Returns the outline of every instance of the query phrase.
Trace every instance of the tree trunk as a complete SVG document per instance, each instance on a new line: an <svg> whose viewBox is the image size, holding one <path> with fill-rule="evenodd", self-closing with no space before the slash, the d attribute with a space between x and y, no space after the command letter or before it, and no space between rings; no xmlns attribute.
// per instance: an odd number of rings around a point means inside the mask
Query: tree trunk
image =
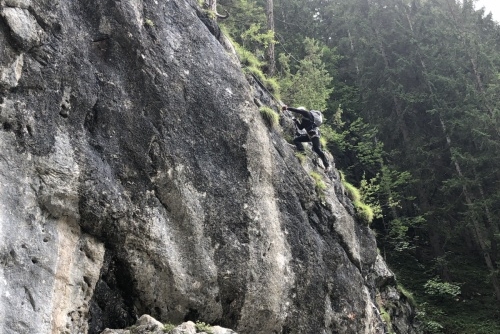
<svg viewBox="0 0 500 334"><path fill-rule="evenodd" d="M275 48L274 35L273 38L270 42L267 49L267 56L268 64L267 73L269 76L273 76L276 70L275 53ZM274 7L273 0L267 0L266 5L267 27L269 31L275 32L274 19Z"/></svg>
<svg viewBox="0 0 500 334"><path fill-rule="evenodd" d="M215 0L208 0L208 9L214 13L218 12L217 11L217 1Z"/></svg>
<svg viewBox="0 0 500 334"><path fill-rule="evenodd" d="M360 71L357 58L355 56L355 51L353 39L351 35L350 29L347 30L347 31L350 44L351 54L353 55L354 59L354 61L356 69L356 73L359 78L360 72Z"/></svg>
<svg viewBox="0 0 500 334"><path fill-rule="evenodd" d="M205 0L208 1L207 6L208 4L208 9L215 17L215 19L219 18L224 19L228 17L229 15L226 10L226 15L222 15L218 13L217 8L217 0Z"/></svg>

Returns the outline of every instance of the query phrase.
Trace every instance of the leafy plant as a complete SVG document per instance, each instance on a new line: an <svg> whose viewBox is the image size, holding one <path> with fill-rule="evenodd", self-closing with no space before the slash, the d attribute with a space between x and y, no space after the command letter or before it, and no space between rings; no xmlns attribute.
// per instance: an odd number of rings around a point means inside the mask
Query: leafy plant
<svg viewBox="0 0 500 334"><path fill-rule="evenodd" d="M440 323L435 321L429 320L430 321L425 321L422 325L422 329L426 332L424 333L435 334L439 334L443 333L442 331L444 328Z"/></svg>
<svg viewBox="0 0 500 334"><path fill-rule="evenodd" d="M371 207L373 218L382 218L383 216L382 211L382 207L377 196L380 191L380 186L378 182L377 183L377 178L373 178L369 180L366 179L364 174L360 186L361 198L362 202L366 203Z"/></svg>
<svg viewBox="0 0 500 334"><path fill-rule="evenodd" d="M195 327L198 333L199 332L204 332L208 334L212 334L213 332L211 326L203 322L197 321L196 320Z"/></svg>
<svg viewBox="0 0 500 334"><path fill-rule="evenodd" d="M279 85L275 78L268 78L260 68L253 66L247 66L249 67L244 68L244 72L253 75L253 77L259 81L259 83L263 85L270 93L274 95L275 98L279 100L280 96L279 89Z"/></svg>
<svg viewBox="0 0 500 334"><path fill-rule="evenodd" d="M268 43L274 38L272 32L267 29L267 20L264 7L256 1L238 0L237 5L233 4L231 6L231 14L229 18L221 23L229 34L235 38L237 42L255 54L263 53L263 50ZM219 3L223 6L223 1Z"/></svg>
<svg viewBox="0 0 500 334"><path fill-rule="evenodd" d="M306 55L294 69L290 65L290 55L280 54L278 61L281 67L280 85L282 93L290 105L304 105L315 109L324 110L326 107L326 103L332 91L331 84L332 78L327 71L324 64L321 59L323 48L315 39L306 38L303 44L306 51Z"/></svg>
<svg viewBox="0 0 500 334"><path fill-rule="evenodd" d="M163 328L163 332L168 333L174 329L176 328L176 326L170 323L166 323Z"/></svg>
<svg viewBox="0 0 500 334"><path fill-rule="evenodd" d="M262 69L265 65L265 63L259 60L254 54L243 47L236 42L232 41L236 51L239 60L243 67L243 71L254 76L269 92L273 94L276 99L280 99L280 86L278 82L275 78L270 78L264 74Z"/></svg>
<svg viewBox="0 0 500 334"><path fill-rule="evenodd" d="M241 34L241 38L244 45L249 45L254 44L263 46L265 49L272 42L274 41L274 32L270 30L264 30L261 25L256 23L252 23L248 29Z"/></svg>
<svg viewBox="0 0 500 334"><path fill-rule="evenodd" d="M254 54L245 48L234 41L232 41L241 64L247 67L254 67L259 68L261 67L265 64L259 60Z"/></svg>
<svg viewBox="0 0 500 334"><path fill-rule="evenodd" d="M154 27L154 23L150 18L149 20L148 18L144 20L144 24L147 26L152 27Z"/></svg>
<svg viewBox="0 0 500 334"><path fill-rule="evenodd" d="M445 297L455 297L461 294L460 286L447 282L443 282L437 277L436 277L429 280L424 284L425 292L430 295L434 296Z"/></svg>

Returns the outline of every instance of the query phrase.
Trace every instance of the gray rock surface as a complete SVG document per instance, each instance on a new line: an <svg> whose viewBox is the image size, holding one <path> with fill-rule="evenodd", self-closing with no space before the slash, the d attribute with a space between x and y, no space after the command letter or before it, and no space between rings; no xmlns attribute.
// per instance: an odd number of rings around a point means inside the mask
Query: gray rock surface
<svg viewBox="0 0 500 334"><path fill-rule="evenodd" d="M147 315L142 315L134 325L124 329L107 329L102 332L102 334L197 334L195 333L204 334L237 334L237 333L229 329L218 326L212 326L204 324L203 328L197 329L197 324L191 321L188 321L181 324L172 329L168 328L163 324L155 319Z"/></svg>
<svg viewBox="0 0 500 334"><path fill-rule="evenodd" d="M147 313L161 322L179 323L198 320L234 330L240 334L299 333L384 333L385 326L378 313L376 295L381 283L394 284L393 279L378 279L374 271L377 255L375 239L370 229L353 218L353 210L338 181L324 176L329 188L320 197L308 172L315 170L314 159L302 166L280 131L267 128L253 100L267 98L245 78L232 53L219 42L220 30L191 0L121 0L0 0L0 333L99 333L108 328L123 329L134 324L139 316ZM412 332L411 313L403 321L408 334Z"/></svg>

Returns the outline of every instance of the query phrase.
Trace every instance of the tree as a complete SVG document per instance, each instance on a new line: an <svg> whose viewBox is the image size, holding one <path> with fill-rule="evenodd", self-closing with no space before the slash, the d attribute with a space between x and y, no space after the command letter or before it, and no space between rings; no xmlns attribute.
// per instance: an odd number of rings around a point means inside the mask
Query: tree
<svg viewBox="0 0 500 334"><path fill-rule="evenodd" d="M290 66L290 57L281 53L280 61L282 69L280 84L283 97L290 105L303 105L310 109L316 109L325 110L328 99L332 91L331 84L332 78L326 70L324 64L321 59L323 52L323 48L320 43L312 39L306 38L304 41L304 47L306 56L300 60L293 72Z"/></svg>
<svg viewBox="0 0 500 334"><path fill-rule="evenodd" d="M269 42L267 50L267 62L268 60L267 73L268 75L273 76L276 70L275 51L275 47L274 34L275 30L274 23L274 7L273 0L266 0L266 7L267 27L268 31L272 32L274 38Z"/></svg>

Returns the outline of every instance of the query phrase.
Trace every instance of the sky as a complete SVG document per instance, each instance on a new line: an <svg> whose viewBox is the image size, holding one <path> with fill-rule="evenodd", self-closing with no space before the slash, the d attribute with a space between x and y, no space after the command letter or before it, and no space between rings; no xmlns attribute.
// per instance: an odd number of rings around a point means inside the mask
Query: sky
<svg viewBox="0 0 500 334"><path fill-rule="evenodd" d="M494 20L498 22L500 22L500 0L478 0L476 3L476 9L479 9L483 7L485 8L485 14L487 14L491 11Z"/></svg>

